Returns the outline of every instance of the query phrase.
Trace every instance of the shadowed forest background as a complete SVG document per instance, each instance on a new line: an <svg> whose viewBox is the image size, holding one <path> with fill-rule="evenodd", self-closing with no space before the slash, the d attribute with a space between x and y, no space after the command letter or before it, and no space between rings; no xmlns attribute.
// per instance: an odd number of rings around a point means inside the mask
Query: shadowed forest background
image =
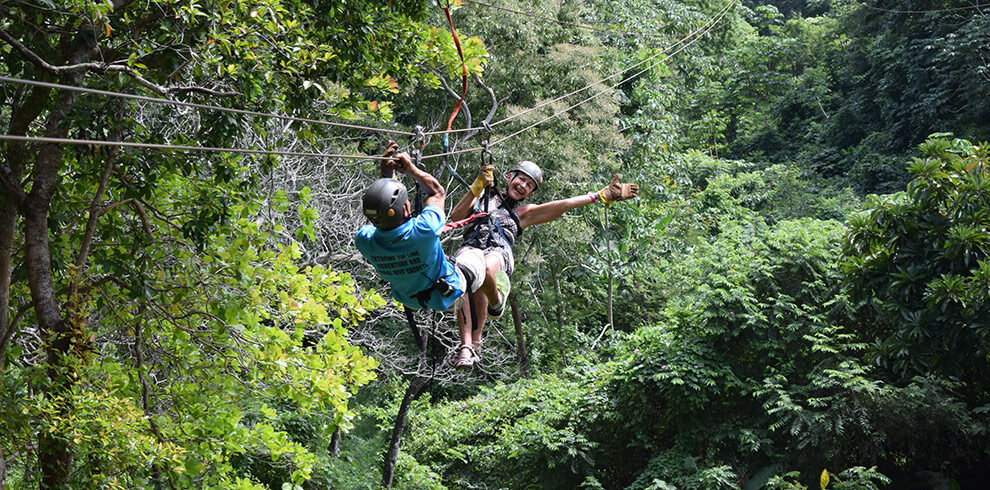
<svg viewBox="0 0 990 490"><path fill-rule="evenodd" d="M0 0L0 442L0 488L455 489L975 488L990 475L990 5L982 0L264 0ZM472 181L487 147L500 175L521 159L538 162L547 178L530 201L545 202L599 190L616 173L641 187L636 200L586 206L525 232L516 245L510 313L486 327L480 366L458 373L446 363L458 340L452 314L418 312L419 342L386 288L353 246L353 234L364 222L359 203L389 139L423 154L422 164L446 186L449 204L467 191L454 175ZM443 131L461 95L464 99L445 147ZM456 231L443 238L449 253L460 240Z"/></svg>

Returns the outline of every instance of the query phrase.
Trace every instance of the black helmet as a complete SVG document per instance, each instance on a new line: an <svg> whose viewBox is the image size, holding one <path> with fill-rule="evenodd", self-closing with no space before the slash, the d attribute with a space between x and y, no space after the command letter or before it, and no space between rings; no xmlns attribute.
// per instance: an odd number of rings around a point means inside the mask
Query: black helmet
<svg viewBox="0 0 990 490"><path fill-rule="evenodd" d="M531 178L535 183L534 191L543 183L543 173L539 166L533 162L529 161L523 161L513 166L509 171L510 174L514 172L520 172Z"/></svg>
<svg viewBox="0 0 990 490"><path fill-rule="evenodd" d="M376 227L384 229L391 229L403 223L405 219L403 215L403 208L407 200L407 190L401 182L390 178L380 178L369 186L363 197L363 213Z"/></svg>

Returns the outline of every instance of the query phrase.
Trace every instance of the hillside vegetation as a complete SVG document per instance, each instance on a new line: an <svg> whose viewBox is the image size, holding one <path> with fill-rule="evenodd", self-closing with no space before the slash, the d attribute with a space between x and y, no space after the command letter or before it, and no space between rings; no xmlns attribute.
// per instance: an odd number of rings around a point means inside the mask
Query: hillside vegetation
<svg viewBox="0 0 990 490"><path fill-rule="evenodd" d="M0 488L451 489L973 488L990 474L990 4L957 0L447 0L228 0L62 1L0 2L0 477ZM539 163L547 179L530 200L544 202L599 190L617 173L641 187L636 200L584 207L526 231L516 244L511 313L486 327L481 363L469 372L455 371L447 363L457 335L453 314L421 312L416 316L425 344L417 345L400 308L354 247L352 234L365 222L359 203L389 139L423 155L422 164L446 186L449 205L467 191L456 176L473 181L485 147L496 161L496 181L520 159ZM453 133L442 134L461 95ZM460 238L452 233L444 245L451 254Z"/></svg>

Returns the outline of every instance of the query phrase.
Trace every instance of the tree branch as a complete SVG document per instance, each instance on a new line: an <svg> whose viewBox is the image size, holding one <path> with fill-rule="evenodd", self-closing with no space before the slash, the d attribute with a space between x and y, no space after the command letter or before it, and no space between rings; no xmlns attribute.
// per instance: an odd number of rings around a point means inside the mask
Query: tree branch
<svg viewBox="0 0 990 490"><path fill-rule="evenodd" d="M146 213L139 199L131 202L131 206L137 213L141 219L144 232L148 236L151 241L154 241L154 237L152 233L151 227Z"/></svg>
<svg viewBox="0 0 990 490"><path fill-rule="evenodd" d="M135 348L135 366L141 387L141 399L142 407L147 416L148 421L153 434L160 443L165 443L166 440L160 430L150 403L150 389L145 375L144 358L142 344L143 343L142 334L143 326L140 319L144 318L144 314L146 306L143 302L139 308L138 323L134 326ZM177 488L172 478L172 474L166 470L169 486L174 490ZM155 472L160 473L162 468L156 467Z"/></svg>
<svg viewBox="0 0 990 490"><path fill-rule="evenodd" d="M71 73L89 71L103 74L109 72L122 73L132 78L140 85L160 95L166 95L180 93L201 93L213 96L226 97L239 95L239 92L221 91L197 86L167 87L153 83L140 75L137 71L125 65L111 64L100 62L88 62L62 66L53 66L9 34L8 30L0 26L0 39L8 43L25 58L37 67L55 76Z"/></svg>
<svg viewBox="0 0 990 490"><path fill-rule="evenodd" d="M19 180L14 174L10 167L4 162L0 162L0 180L7 191L15 206L19 208L22 207L26 196L20 185Z"/></svg>
<svg viewBox="0 0 990 490"><path fill-rule="evenodd" d="M104 195L109 178L114 166L113 160L113 156L109 155L108 160L101 177L100 183L91 203L89 211L89 217L86 228L79 251L74 263L77 268L81 268L85 262L89 252L98 219L103 213L98 211L99 204Z"/></svg>

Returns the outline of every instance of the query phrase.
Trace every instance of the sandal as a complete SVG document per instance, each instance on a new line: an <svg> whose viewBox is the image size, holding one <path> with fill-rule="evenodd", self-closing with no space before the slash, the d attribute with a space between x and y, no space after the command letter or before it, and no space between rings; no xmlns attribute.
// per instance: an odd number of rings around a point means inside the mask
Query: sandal
<svg viewBox="0 0 990 490"><path fill-rule="evenodd" d="M450 359L450 364L456 369L470 369L474 364L480 360L474 348L468 345L462 345L457 349L457 353ZM464 355L464 349L468 349L469 355Z"/></svg>

